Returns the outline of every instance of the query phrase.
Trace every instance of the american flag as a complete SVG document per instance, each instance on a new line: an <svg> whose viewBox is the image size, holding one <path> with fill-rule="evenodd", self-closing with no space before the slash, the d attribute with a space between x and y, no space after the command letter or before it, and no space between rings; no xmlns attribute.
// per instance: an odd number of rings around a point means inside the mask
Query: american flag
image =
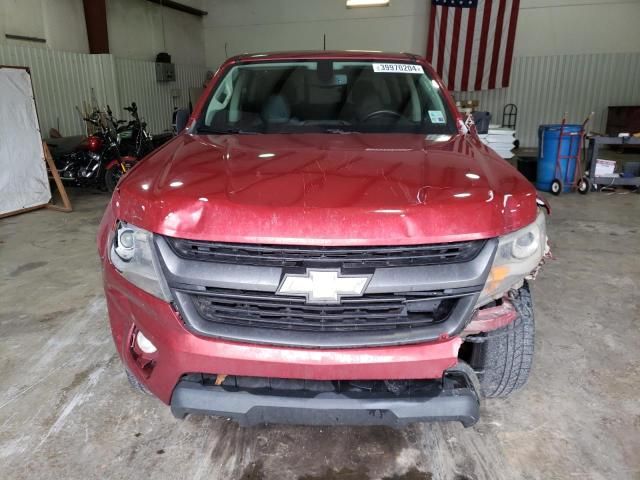
<svg viewBox="0 0 640 480"><path fill-rule="evenodd" d="M430 13L427 52L426 58L433 66L441 77L449 90L458 91L468 91L500 88L509 86L513 53L513 48L520 0L432 0Z"/></svg>

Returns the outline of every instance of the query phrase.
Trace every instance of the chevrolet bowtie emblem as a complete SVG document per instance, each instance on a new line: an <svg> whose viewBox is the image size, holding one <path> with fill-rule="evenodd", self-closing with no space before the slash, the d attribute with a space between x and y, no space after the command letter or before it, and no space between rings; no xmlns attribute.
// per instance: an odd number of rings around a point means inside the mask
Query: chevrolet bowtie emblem
<svg viewBox="0 0 640 480"><path fill-rule="evenodd" d="M307 269L306 274L286 274L283 279L276 293L278 295L282 295L305 296L307 303L339 303L342 297L362 296L372 276L371 274L367 275L341 275L340 270L330 269Z"/></svg>

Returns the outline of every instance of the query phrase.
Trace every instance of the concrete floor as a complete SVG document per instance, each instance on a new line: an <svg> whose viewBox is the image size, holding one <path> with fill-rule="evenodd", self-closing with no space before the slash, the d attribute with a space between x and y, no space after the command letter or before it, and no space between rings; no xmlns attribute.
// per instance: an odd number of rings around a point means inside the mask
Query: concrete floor
<svg viewBox="0 0 640 480"><path fill-rule="evenodd" d="M458 424L415 425L400 431L384 428L319 428L271 426L243 429L223 419L192 417L182 422L174 419L165 405L130 389L111 341L94 240L96 228L108 198L103 194L74 191L75 212L68 214L40 210L0 221L0 479L170 478L279 479L510 479L640 479L640 294L640 195L570 194L551 199L554 210L549 229L556 259L547 265L534 286L538 331L534 372L526 388L508 400L485 401L480 422L474 428L464 429Z"/></svg>

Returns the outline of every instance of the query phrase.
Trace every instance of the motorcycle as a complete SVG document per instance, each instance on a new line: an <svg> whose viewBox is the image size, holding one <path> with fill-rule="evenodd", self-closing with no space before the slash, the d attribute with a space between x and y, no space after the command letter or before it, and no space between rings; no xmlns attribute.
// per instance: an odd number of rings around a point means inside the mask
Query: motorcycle
<svg viewBox="0 0 640 480"><path fill-rule="evenodd" d="M132 102L130 106L123 108L133 117L130 121L116 119L108 104L104 112L97 109L88 117L82 119L94 126L96 131L88 137L76 136L72 137L50 138L47 142L62 180L80 186L95 186L112 192L121 178L136 162L173 137L175 133L167 132L156 135L148 134L147 125L139 116L136 103Z"/></svg>
<svg viewBox="0 0 640 480"><path fill-rule="evenodd" d="M54 139L48 139L47 144L51 151L55 163L62 180L82 187L93 186L113 192L119 180L137 161L137 157L130 155L122 155L119 148L120 140L118 133L117 123L108 109L107 115L97 110L88 117L83 117L84 121L96 127L95 132L87 137L74 137Z"/></svg>
<svg viewBox="0 0 640 480"><path fill-rule="evenodd" d="M123 108L131 115L133 120L128 122L122 121L117 122L125 124L116 129L121 138L120 149L123 154L132 156L138 158L142 158L169 140L175 135L171 132L165 132L153 135L149 134L146 128L147 123L140 119L136 103L132 101L131 105Z"/></svg>

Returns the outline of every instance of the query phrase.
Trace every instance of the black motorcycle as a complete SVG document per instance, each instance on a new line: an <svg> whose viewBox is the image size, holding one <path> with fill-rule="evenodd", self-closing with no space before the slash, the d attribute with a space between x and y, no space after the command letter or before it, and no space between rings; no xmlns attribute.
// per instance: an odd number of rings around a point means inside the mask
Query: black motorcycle
<svg viewBox="0 0 640 480"><path fill-rule="evenodd" d="M168 132L152 135L147 130L147 123L140 119L136 103L132 101L131 105L123 108L131 115L132 120L128 122L122 121L118 121L118 126L117 131L120 137L120 150L123 155L127 155L135 157L139 159L145 156L172 138L174 133Z"/></svg>

